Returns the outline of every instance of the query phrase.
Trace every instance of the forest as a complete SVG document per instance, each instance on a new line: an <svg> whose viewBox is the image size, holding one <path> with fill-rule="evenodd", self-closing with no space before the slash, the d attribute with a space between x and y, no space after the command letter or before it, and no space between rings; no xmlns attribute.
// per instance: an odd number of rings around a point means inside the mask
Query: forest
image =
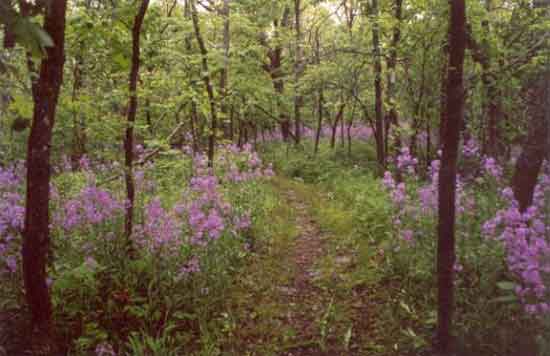
<svg viewBox="0 0 550 356"><path fill-rule="evenodd" d="M550 0L0 0L0 356L181 356L349 356L550 356Z"/></svg>

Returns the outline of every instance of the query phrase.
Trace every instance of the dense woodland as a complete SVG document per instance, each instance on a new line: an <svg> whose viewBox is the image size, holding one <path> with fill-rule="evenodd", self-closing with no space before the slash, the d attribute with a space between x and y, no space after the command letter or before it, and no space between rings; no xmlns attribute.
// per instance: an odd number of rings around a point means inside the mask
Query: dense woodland
<svg viewBox="0 0 550 356"><path fill-rule="evenodd" d="M0 355L374 355L475 355L550 356L550 0L0 0L0 217Z"/></svg>

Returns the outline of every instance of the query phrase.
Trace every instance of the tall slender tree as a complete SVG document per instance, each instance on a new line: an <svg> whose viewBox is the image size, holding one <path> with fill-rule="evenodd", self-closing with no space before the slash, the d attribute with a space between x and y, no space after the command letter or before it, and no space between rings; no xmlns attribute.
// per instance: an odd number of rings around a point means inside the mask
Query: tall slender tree
<svg viewBox="0 0 550 356"><path fill-rule="evenodd" d="M52 317L52 306L47 281L47 262L50 245L49 224L50 226L49 210L51 169L50 162L51 141L60 89L63 79L66 11L67 5L67 0L52 0L50 4L45 10L44 29L52 39L54 46L47 48L47 55L41 62L36 93L33 97L34 103L33 119L28 143L27 158L27 184L25 206L26 206L22 250L24 284L25 288L25 296L30 309L33 328L33 346L36 354L47 355L55 354L52 339L53 328Z"/></svg>
<svg viewBox="0 0 550 356"><path fill-rule="evenodd" d="M208 58L208 51L200 30L200 26L197 8L193 0L190 0L191 14L195 36L199 47L202 59L201 61L202 67L202 78L206 88L210 105L211 126L210 129L208 145L208 163L209 167L213 167L215 144L217 132L217 122L218 120L217 115L216 100L214 95L214 91L209 71Z"/></svg>
<svg viewBox="0 0 550 356"><path fill-rule="evenodd" d="M387 99L389 106L389 111L388 115L387 126L392 125L394 126L395 145L398 152L401 145L401 138L399 130L399 123L396 98L396 72L398 48L401 37L402 6L403 0L395 0L393 4L394 15L396 23L393 29L393 31L390 51L387 63ZM387 132L386 135L386 153L388 150L389 140Z"/></svg>
<svg viewBox="0 0 550 356"><path fill-rule="evenodd" d="M455 259L455 216L456 180L459 133L464 113L464 95L463 74L464 58L466 43L466 6L464 0L451 0L450 5L449 48L449 62L446 87L446 121L442 139L442 153L438 192L438 202L439 206L438 227L437 265L438 277L438 338L439 348L445 356L452 350L452 325L454 293L453 288L453 270Z"/></svg>
<svg viewBox="0 0 550 356"><path fill-rule="evenodd" d="M296 38L295 61L294 67L295 83L294 111L295 117L295 140L296 144L299 144L301 139L301 113L302 101L303 99L299 92L299 85L302 69L302 32L301 28L302 17L301 0L294 0L295 6L295 34Z"/></svg>
<svg viewBox="0 0 550 356"><path fill-rule="evenodd" d="M550 158L550 59L547 58L544 70L535 74L533 79L528 82L525 92L525 97L529 119L527 136L522 144L522 151L516 162L515 172L512 181L512 185L515 198L519 204L520 211L524 211L532 204L535 187L537 183L538 176L541 170L544 160ZM548 14L550 14L550 1L546 0L539 0L534 3L535 7L542 9Z"/></svg>
<svg viewBox="0 0 550 356"><path fill-rule="evenodd" d="M229 61L230 39L230 0L223 0L223 5L221 13L224 19L223 28L223 64L220 77L220 92L221 98L220 111L223 122L224 133L226 138L230 138L231 136L230 123L227 122L228 117L229 107L227 102L228 98L228 85Z"/></svg>
<svg viewBox="0 0 550 356"><path fill-rule="evenodd" d="M133 172L134 150L134 125L136 117L138 103L137 88L140 64L140 38L142 30L142 26L145 15L149 5L149 0L142 0L141 4L134 20L132 31L132 54L131 69L129 77L129 100L127 114L127 121L126 132L124 141L125 157L125 175L127 199L125 222L125 236L128 244L130 244L133 225L134 206L135 194L135 186Z"/></svg>
<svg viewBox="0 0 550 356"><path fill-rule="evenodd" d="M386 164L385 141L385 129L383 114L382 81L382 68L380 44L380 30L379 15L378 0L371 0L370 9L370 16L372 16L372 39L374 63L374 71L375 107L375 136L377 156L377 160L380 172L384 171Z"/></svg>

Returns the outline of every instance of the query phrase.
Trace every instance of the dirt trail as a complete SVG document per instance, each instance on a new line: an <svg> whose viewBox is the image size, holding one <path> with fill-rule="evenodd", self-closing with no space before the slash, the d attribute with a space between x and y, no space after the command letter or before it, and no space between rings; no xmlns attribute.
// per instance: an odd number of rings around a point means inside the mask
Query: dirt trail
<svg viewBox="0 0 550 356"><path fill-rule="evenodd" d="M323 244L323 237L317 224L308 213L308 207L298 199L294 191L290 190L285 193L287 200L294 210L299 234L294 243L290 258L290 262L294 264L294 274L291 285L280 288L290 304L294 306L287 317L287 321L297 333L297 339L302 341L299 345L287 351L282 355L294 356L319 355L324 354L318 344L320 316L324 313L325 305L318 305L322 296L322 291L314 285L313 280L316 276L315 264L324 253Z"/></svg>

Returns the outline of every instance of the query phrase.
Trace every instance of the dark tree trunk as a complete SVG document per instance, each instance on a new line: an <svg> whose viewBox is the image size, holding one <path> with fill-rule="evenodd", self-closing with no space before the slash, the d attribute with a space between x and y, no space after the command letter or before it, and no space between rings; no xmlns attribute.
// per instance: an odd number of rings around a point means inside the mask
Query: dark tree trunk
<svg viewBox="0 0 550 356"><path fill-rule="evenodd" d="M202 77L207 91L210 107L211 125L208 144L208 166L213 168L215 148L215 144L217 133L217 114L216 103L214 95L214 92L209 72L208 60L207 56L208 52L200 30L198 14L194 1L190 0L191 8L191 15L196 39L198 43L202 58Z"/></svg>
<svg viewBox="0 0 550 356"><path fill-rule="evenodd" d="M284 141L288 142L290 135L290 124L288 116L283 109L282 98L284 91L284 87L282 65L282 58L283 60L282 51L283 49L281 43L276 43L275 48L269 48L268 52L269 64L263 67L270 74L277 97L279 112L279 122L282 136ZM290 9L286 6L283 11L282 19L280 25L278 20L274 21L273 25L275 29L274 37L277 42L279 41L280 33L279 27L288 27Z"/></svg>
<svg viewBox="0 0 550 356"><path fill-rule="evenodd" d="M319 90L317 104L317 111L318 119L316 132L315 139L314 150L314 154L318 153L320 138L322 129L323 115L323 101L324 101L322 88Z"/></svg>
<svg viewBox="0 0 550 356"><path fill-rule="evenodd" d="M228 81L229 61L230 39L230 8L229 6L230 0L224 0L223 3L222 14L224 18L223 33L223 51L224 55L223 60L223 65L220 77L220 87L221 101L220 110L223 122L224 134L225 138L232 139L230 126L231 124L228 120L228 106L227 102L228 96Z"/></svg>
<svg viewBox="0 0 550 356"><path fill-rule="evenodd" d="M14 32L10 26L5 25L4 31L4 35L3 44L4 49L10 49L15 47L16 38Z"/></svg>
<svg viewBox="0 0 550 356"><path fill-rule="evenodd" d="M432 137L431 124L429 118L426 123L426 166L430 168L432 157L432 144L431 135Z"/></svg>
<svg viewBox="0 0 550 356"><path fill-rule="evenodd" d="M395 136L394 146L396 151L395 154L398 155L401 147L401 138L399 130L399 124L396 99L395 96L396 69L397 61L397 50L401 36L401 30L400 28L402 16L402 4L403 0L394 0L393 8L396 24L393 29L393 33L390 54L387 63L388 78L387 89L387 93L389 106L388 123L394 126ZM386 137L386 148L388 145L389 138Z"/></svg>
<svg viewBox="0 0 550 356"><path fill-rule="evenodd" d="M53 0L45 13L44 28L54 42L54 46L47 49L47 56L41 63L34 104L33 119L28 143L27 160L26 205L22 251L24 284L26 300L30 308L33 330L31 341L37 355L50 355L55 354L53 342L52 304L46 280L47 274L46 269L50 244L49 227L50 222L49 215L50 183L51 168L49 163L50 159L51 141L60 89L63 79L65 27L67 0Z"/></svg>
<svg viewBox="0 0 550 356"><path fill-rule="evenodd" d="M332 130L330 144L331 148L333 149L335 148L336 140L336 136L338 125L339 123L342 119L344 115L345 103L341 103L339 110L335 118L332 126Z"/></svg>
<svg viewBox="0 0 550 356"><path fill-rule="evenodd" d="M78 110L76 104L73 114L73 144L71 158L73 171L79 168L79 162L86 152L86 136L84 126L83 113ZM77 55L73 71L73 85L71 97L73 104L78 100L78 96L83 84L83 74L82 69L83 63L83 59L81 55Z"/></svg>
<svg viewBox="0 0 550 356"><path fill-rule="evenodd" d="M345 145L345 116L343 115L340 122L340 142L342 147L346 146Z"/></svg>
<svg viewBox="0 0 550 356"><path fill-rule="evenodd" d="M517 160L515 171L512 182L515 198L518 201L520 210L525 211L533 202L533 196L538 177L540 171L544 160L550 151L549 127L550 125L550 71L544 74L527 90L526 97L528 112L530 118L527 138L525 140L522 145L522 151Z"/></svg>
<svg viewBox="0 0 550 356"><path fill-rule="evenodd" d="M512 182L515 198L518 201L520 210L525 211L528 206L532 204L534 191L542 164L545 158L550 162L550 64L547 59L545 71L539 74L534 81L534 85L529 85L526 91L525 97L528 114L530 118L527 138L523 143L522 152L516 163L516 168ZM535 8L550 8L550 1L546 0L541 0L534 3Z"/></svg>
<svg viewBox="0 0 550 356"><path fill-rule="evenodd" d="M440 78L441 76L440 93L440 116L439 139L439 147L443 146L442 145L442 141L444 136L445 127L447 120L447 92L446 94L447 86L448 64L449 48L449 44L446 40L443 45L443 56L440 70L441 70Z"/></svg>
<svg viewBox="0 0 550 356"><path fill-rule="evenodd" d="M198 121L197 105L195 101L191 101L191 120L190 120L192 139L192 145L193 153L195 154L199 152L200 150L199 143L199 139L196 126Z"/></svg>
<svg viewBox="0 0 550 356"><path fill-rule="evenodd" d="M323 117L323 105L324 99L323 90L323 86L321 85L318 90L317 105L317 111L318 119L314 147L314 156L318 153L320 138L322 129ZM318 67L321 63L320 52L320 38L319 27L315 32L315 39L314 37L315 45L315 62Z"/></svg>
<svg viewBox="0 0 550 356"><path fill-rule="evenodd" d="M372 0L371 5L371 12L374 19L372 33L373 49L375 78L374 82L375 94L375 127L376 125L375 135L377 155L377 160L380 172L384 172L386 165L385 140L385 132L383 112L382 85L382 70L380 46L380 33L378 14L378 0Z"/></svg>
<svg viewBox="0 0 550 356"><path fill-rule="evenodd" d="M294 0L295 8L295 20L296 42L295 67L294 66L295 84L294 113L295 117L295 143L299 145L301 138L301 116L302 98L299 92L298 86L301 74L302 68L302 50L301 13L301 0Z"/></svg>
<svg viewBox="0 0 550 356"><path fill-rule="evenodd" d="M452 319L454 306L453 275L453 269L455 261L455 218L456 168L458 152L459 134L463 119L464 111L464 98L463 75L464 56L466 43L466 8L464 0L451 0L449 34L449 61L446 96L447 100L447 120L442 139L443 143L438 193L439 206L438 229L437 265L438 277L438 346L444 355L450 354L452 346Z"/></svg>
<svg viewBox="0 0 550 356"><path fill-rule="evenodd" d="M235 106L231 105L230 113L229 128L229 138L232 142L234 139L234 107Z"/></svg>
<svg viewBox="0 0 550 356"><path fill-rule="evenodd" d="M133 228L134 203L135 197L135 186L133 174L134 146L134 125L136 117L138 103L137 92L137 86L139 74L140 60L140 38L143 21L149 4L149 0L143 0L136 16L135 15L132 31L132 61L129 79L129 99L127 115L127 122L126 133L124 142L125 156L125 175L127 199L125 222L125 238L129 247L131 244L131 236Z"/></svg>
<svg viewBox="0 0 550 356"><path fill-rule="evenodd" d="M351 150L352 144L352 142L351 129L353 125L355 112L356 106L355 102L352 108L351 116L347 126L347 131L348 147L347 152L348 158L351 158L352 148Z"/></svg>

